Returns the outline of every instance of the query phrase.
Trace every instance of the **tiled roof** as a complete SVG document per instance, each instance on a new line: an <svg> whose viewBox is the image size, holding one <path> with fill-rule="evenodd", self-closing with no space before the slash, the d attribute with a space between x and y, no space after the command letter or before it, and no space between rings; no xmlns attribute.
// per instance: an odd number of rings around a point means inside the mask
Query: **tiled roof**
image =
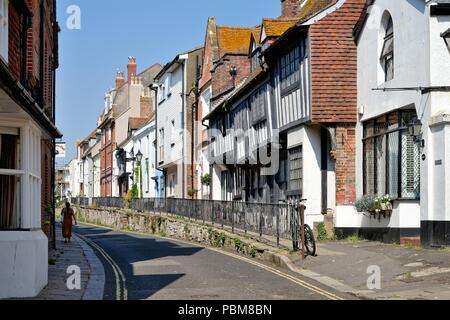
<svg viewBox="0 0 450 320"><path fill-rule="evenodd" d="M312 17L331 6L337 3L338 0L304 0L304 1L301 5L298 16L298 20L303 21L308 19Z"/></svg>
<svg viewBox="0 0 450 320"><path fill-rule="evenodd" d="M284 19L280 18L276 19L270 19L266 18L264 19L263 20L263 27L265 31L266 36L269 37L278 37L280 36L296 23L300 20L298 19Z"/></svg>
<svg viewBox="0 0 450 320"><path fill-rule="evenodd" d="M225 54L247 54L250 44L251 35L254 33L258 33L259 28L233 27L217 26L217 34L219 51L221 56Z"/></svg>
<svg viewBox="0 0 450 320"><path fill-rule="evenodd" d="M148 118L140 118L130 117L129 120L129 129L132 130L137 130L143 127L149 120Z"/></svg>

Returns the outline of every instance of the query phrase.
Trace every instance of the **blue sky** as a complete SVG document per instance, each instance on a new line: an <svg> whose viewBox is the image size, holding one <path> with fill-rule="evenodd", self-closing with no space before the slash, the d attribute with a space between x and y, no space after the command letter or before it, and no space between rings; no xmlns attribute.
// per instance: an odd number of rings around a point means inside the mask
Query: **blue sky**
<svg viewBox="0 0 450 320"><path fill-rule="evenodd" d="M106 90L114 85L116 70L126 71L127 56L136 56L138 64L138 72L155 63L164 64L173 59L175 55L186 50L203 44L207 18L214 15L219 25L231 25L254 26L260 23L262 17L276 17L280 15L280 0L197 0L193 1L179 0L166 1L146 0L58 0L58 19L62 30L60 34L60 65L57 75L57 122L68 148L67 158L62 161L58 160L59 165L67 162L76 156L75 145L77 139L82 139L95 129L96 119L103 109L103 97ZM78 5L81 10L81 30L70 30L65 26L69 16L66 12L70 5Z"/></svg>

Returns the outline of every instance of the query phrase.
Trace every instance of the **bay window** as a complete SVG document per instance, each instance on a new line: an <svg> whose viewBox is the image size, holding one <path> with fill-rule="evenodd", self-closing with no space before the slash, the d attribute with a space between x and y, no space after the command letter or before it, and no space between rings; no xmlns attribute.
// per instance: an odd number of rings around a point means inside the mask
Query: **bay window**
<svg viewBox="0 0 450 320"><path fill-rule="evenodd" d="M421 145L408 132L407 127L416 116L416 111L407 110L405 111L397 111L377 118L364 123L363 154L363 164L364 194L378 196L389 195L393 198L420 199L420 165Z"/></svg>
<svg viewBox="0 0 450 320"><path fill-rule="evenodd" d="M41 186L40 137L38 131L28 126L18 127L9 127L0 125L0 230L4 230L27 229L40 227Z"/></svg>

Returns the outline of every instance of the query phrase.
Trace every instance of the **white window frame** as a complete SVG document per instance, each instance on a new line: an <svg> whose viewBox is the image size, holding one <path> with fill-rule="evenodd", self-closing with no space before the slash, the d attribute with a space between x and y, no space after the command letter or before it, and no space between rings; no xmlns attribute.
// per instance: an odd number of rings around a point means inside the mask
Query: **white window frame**
<svg viewBox="0 0 450 320"><path fill-rule="evenodd" d="M8 43L9 33L9 16L8 18L9 12L9 0L0 0L0 57L3 58L7 63L8 61L8 51L9 47Z"/></svg>
<svg viewBox="0 0 450 320"><path fill-rule="evenodd" d="M20 141L19 148L19 154L20 164L19 168L14 170L4 169L0 169L0 174L5 175L12 175L16 176L20 179L19 196L19 206L17 212L19 221L18 228L28 230L41 230L41 185L42 181L41 176L41 134L39 129L30 121L11 119L2 119L0 122L0 127L18 129Z"/></svg>

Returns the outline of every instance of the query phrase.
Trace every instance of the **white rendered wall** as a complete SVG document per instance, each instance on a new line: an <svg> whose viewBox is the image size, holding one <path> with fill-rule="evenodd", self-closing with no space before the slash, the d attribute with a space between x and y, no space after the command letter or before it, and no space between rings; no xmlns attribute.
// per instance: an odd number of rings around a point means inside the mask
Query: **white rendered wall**
<svg viewBox="0 0 450 320"><path fill-rule="evenodd" d="M303 198L307 199L306 206L306 223L312 226L316 222L323 222L322 207L322 183L321 160L321 135L320 128L309 126L301 126L288 132L288 149L292 148L301 144L303 147Z"/></svg>
<svg viewBox="0 0 450 320"><path fill-rule="evenodd" d="M404 107L415 107L419 118L427 108L429 104L427 97L422 95L420 91L409 90L399 91L377 91L372 89L381 88L400 88L428 86L430 82L430 73L428 61L430 61L429 42L429 26L428 11L424 1L420 0L401 1L377 0L373 8L359 39L358 46L358 107L360 111L360 116L356 133L356 181L357 199L363 195L363 126L361 122ZM380 223L376 220L367 218L363 215L356 212L355 208L351 206L338 206L336 210L336 227L340 228L347 227L357 228L364 227L420 228L420 206L418 201L395 201L393 216ZM379 60L384 39L381 35L382 16L386 10L392 16L394 27L394 69L395 73L393 81L384 82L382 69ZM422 183L427 180L426 175L426 169L422 162ZM422 186L422 202L427 190Z"/></svg>
<svg viewBox="0 0 450 320"><path fill-rule="evenodd" d="M48 279L48 239L42 231L26 231L22 232L0 232L0 299L9 298L16 298L35 297L47 285Z"/></svg>

